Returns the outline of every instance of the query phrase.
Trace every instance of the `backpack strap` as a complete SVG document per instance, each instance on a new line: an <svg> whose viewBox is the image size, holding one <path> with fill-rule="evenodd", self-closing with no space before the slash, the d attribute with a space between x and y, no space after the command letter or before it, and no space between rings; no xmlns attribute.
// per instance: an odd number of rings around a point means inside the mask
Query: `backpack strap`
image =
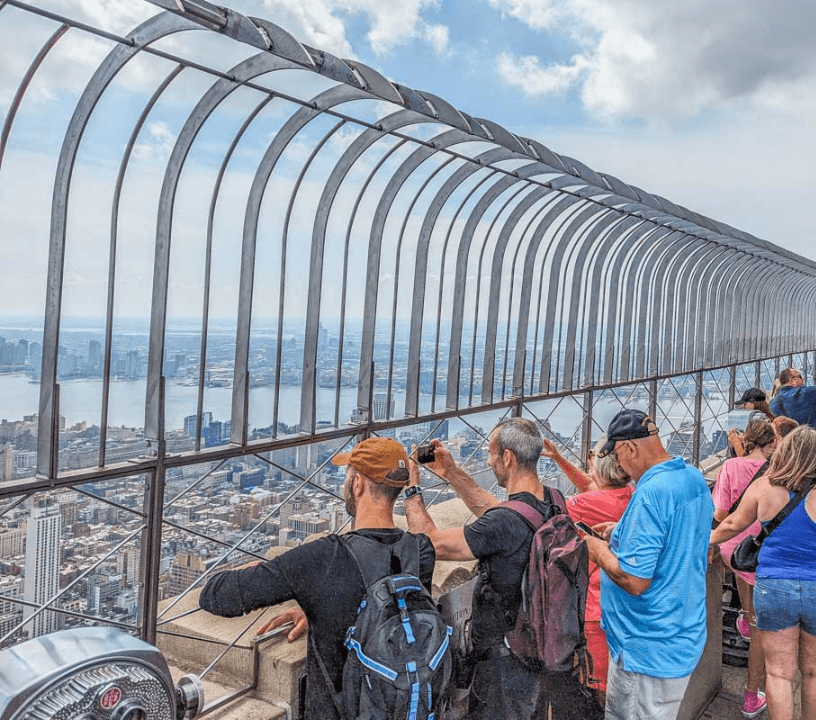
<svg viewBox="0 0 816 720"><path fill-rule="evenodd" d="M418 538L413 534L404 532L401 538L395 543L388 545L354 533L338 536L342 544L346 547L358 568L366 590L377 581L389 575L397 574L392 568L393 558L397 558L400 563L399 573L420 577L420 550Z"/></svg>
<svg viewBox="0 0 816 720"><path fill-rule="evenodd" d="M546 519L537 509L522 501L518 500L509 500L501 503L498 507L509 509L521 517L534 533L543 525Z"/></svg>
<svg viewBox="0 0 816 720"><path fill-rule="evenodd" d="M563 497L559 491L548 487L544 485L544 497L543 502L550 507L550 513L549 517L544 517L541 512L531 505L521 500L508 500L501 503L497 507L507 508L513 511L524 519L527 524L534 533L542 526L547 519L560 512L566 512L566 505Z"/></svg>

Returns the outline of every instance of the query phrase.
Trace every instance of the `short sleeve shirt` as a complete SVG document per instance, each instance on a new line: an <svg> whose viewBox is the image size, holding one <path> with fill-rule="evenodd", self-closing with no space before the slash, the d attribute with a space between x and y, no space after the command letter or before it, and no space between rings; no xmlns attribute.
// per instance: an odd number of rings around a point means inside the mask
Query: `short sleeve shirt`
<svg viewBox="0 0 816 720"><path fill-rule="evenodd" d="M632 595L616 585L604 571L601 578L602 626L606 633L611 657L628 671L657 677L672 678L684 677L693 671L702 653L706 636L706 578L708 541L713 511L711 496L702 474L678 457L652 467L640 479L627 509L610 537L610 549L617 557L621 570L635 577L652 580L649 588L639 596Z"/></svg>
<svg viewBox="0 0 816 720"><path fill-rule="evenodd" d="M780 388L778 395L770 402L770 408L775 415L787 416L802 424L807 424L816 427L816 386L803 386L796 388L788 386Z"/></svg>

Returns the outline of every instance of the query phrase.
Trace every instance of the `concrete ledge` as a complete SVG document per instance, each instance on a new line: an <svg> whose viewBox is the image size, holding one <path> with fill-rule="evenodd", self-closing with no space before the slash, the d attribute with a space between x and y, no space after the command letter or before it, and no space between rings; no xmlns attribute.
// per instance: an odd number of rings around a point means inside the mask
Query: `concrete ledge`
<svg viewBox="0 0 816 720"><path fill-rule="evenodd" d="M218 718L218 720L288 720L288 713L285 707L275 705L271 703L249 697L243 696L213 711L207 717ZM205 704L210 704L238 688L233 688L210 681L209 676L202 681L205 697ZM188 672L172 666L170 668L174 682L178 682L179 678Z"/></svg>

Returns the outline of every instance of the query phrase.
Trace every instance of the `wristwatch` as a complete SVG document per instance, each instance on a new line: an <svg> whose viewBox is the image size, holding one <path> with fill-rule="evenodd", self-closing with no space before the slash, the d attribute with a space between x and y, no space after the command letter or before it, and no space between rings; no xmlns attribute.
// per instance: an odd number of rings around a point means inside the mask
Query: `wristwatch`
<svg viewBox="0 0 816 720"><path fill-rule="evenodd" d="M410 486L405 489L404 493L404 497L406 500L418 494L422 499L422 491L420 486L414 485L415 486Z"/></svg>

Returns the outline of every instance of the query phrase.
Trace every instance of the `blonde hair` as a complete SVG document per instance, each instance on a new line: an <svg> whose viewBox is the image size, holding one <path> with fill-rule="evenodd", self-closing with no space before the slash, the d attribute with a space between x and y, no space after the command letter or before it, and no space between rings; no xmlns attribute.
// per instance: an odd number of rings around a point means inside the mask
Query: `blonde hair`
<svg viewBox="0 0 816 720"><path fill-rule="evenodd" d="M596 472L607 486L615 488L623 487L629 483L631 479L621 466L612 452L603 457L598 457L598 453L607 441L607 437L604 433L594 447L595 460L594 465Z"/></svg>
<svg viewBox="0 0 816 720"><path fill-rule="evenodd" d="M782 441L773 455L766 477L770 485L783 487L792 492L797 492L810 480L816 477L816 430L807 425L802 425L790 432Z"/></svg>

